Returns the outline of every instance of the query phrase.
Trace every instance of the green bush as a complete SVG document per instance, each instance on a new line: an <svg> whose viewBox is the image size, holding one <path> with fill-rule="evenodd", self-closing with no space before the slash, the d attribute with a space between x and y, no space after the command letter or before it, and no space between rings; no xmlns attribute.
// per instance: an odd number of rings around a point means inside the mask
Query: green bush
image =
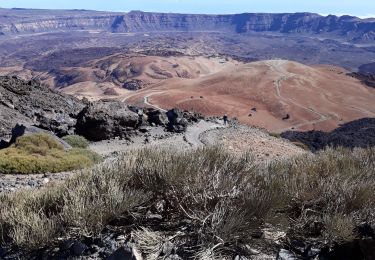
<svg viewBox="0 0 375 260"><path fill-rule="evenodd" d="M91 166L100 159L98 155L91 151L77 148L66 151L62 145L52 137L46 134L35 134L33 135L25 136L18 138L15 144L6 149L0 150L0 173L11 174L23 174L44 173L49 172L53 173L85 168Z"/></svg>
<svg viewBox="0 0 375 260"><path fill-rule="evenodd" d="M89 146L89 142L84 137L77 135L69 135L62 138L62 139L70 145L75 148L87 148Z"/></svg>

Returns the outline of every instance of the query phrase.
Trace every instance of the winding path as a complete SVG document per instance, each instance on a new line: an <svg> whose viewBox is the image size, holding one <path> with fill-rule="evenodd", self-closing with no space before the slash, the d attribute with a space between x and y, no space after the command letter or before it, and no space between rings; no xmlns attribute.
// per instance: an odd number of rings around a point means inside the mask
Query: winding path
<svg viewBox="0 0 375 260"><path fill-rule="evenodd" d="M300 104L289 98L284 97L281 92L282 82L294 77L298 76L294 74L286 71L282 69L281 68L280 66L284 64L284 61L280 60L274 60L276 61L272 61L266 62L266 65L272 70L282 75L274 82L274 83L276 91L276 94L279 99L287 103L290 103L294 105L310 112L320 117L319 118L319 119L309 121L293 125L287 128L282 129L278 130L281 132L292 129L293 128L297 128L302 127L308 125L320 123L328 120L332 118L331 117L314 110L314 109L307 107L304 106Z"/></svg>
<svg viewBox="0 0 375 260"><path fill-rule="evenodd" d="M143 103L148 106L152 107L163 112L167 112L168 111L160 107L149 102L149 98L154 95L159 94L165 93L163 92L152 92L143 97ZM121 102L125 102L126 101L130 98L135 96L139 94L140 93L137 93L130 95L122 99Z"/></svg>
<svg viewBox="0 0 375 260"><path fill-rule="evenodd" d="M217 123L209 122L202 120L198 123L193 125L194 126L189 126L186 133L185 134L184 138L187 143L193 148L197 148L201 147L205 145L201 140L201 135L206 132L210 130L222 128L227 127L220 123Z"/></svg>
<svg viewBox="0 0 375 260"><path fill-rule="evenodd" d="M145 104L159 110L163 112L167 112L168 111L156 105L150 103L149 101L149 97L150 97L156 94L161 94L165 92L153 92L155 93L151 93L145 96L144 95L143 101L144 99L144 104Z"/></svg>

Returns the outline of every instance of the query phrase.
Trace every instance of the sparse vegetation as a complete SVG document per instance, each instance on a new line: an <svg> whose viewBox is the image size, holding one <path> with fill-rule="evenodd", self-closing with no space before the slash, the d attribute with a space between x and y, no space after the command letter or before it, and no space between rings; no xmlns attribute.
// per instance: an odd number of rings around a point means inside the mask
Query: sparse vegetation
<svg viewBox="0 0 375 260"><path fill-rule="evenodd" d="M350 150L344 149L328 149L314 155L310 154L297 158L265 165L256 163L248 154L239 157L228 153L218 146L194 151L181 152L149 149L130 152L120 157L118 161L88 169L62 184L48 187L38 191L24 191L8 195L2 195L0 207L0 242L29 250L56 242L57 237L72 236L95 236L108 224L116 218L130 216L132 220L131 229L136 243L150 259L158 251L167 235L180 249L184 259L202 256L214 256L218 258L233 257L235 253L251 254L246 246L256 244L252 234L263 227L265 223L271 223L287 233L289 237L301 237L305 240L320 238L328 243L341 243L362 236L356 228L362 223L375 223L375 148ZM163 218L149 222L145 217L147 212L158 212Z"/></svg>
<svg viewBox="0 0 375 260"><path fill-rule="evenodd" d="M294 145L303 149L307 151L310 151L309 147L307 147L309 146L301 142L296 141L291 143L294 144Z"/></svg>
<svg viewBox="0 0 375 260"><path fill-rule="evenodd" d="M269 133L270 136L277 138L281 138L281 134L279 133Z"/></svg>
<svg viewBox="0 0 375 260"><path fill-rule="evenodd" d="M89 145L89 143L87 139L82 136L76 135L69 135L62 138L62 139L70 145L75 148L82 148L84 149L88 147Z"/></svg>
<svg viewBox="0 0 375 260"><path fill-rule="evenodd" d="M96 154L86 149L76 148L66 151L62 145L52 137L46 134L35 134L33 135L25 136L18 138L15 144L6 149L0 150L0 173L11 174L11 173L20 174L43 173L50 172L52 173L73 170L91 166L101 158Z"/></svg>

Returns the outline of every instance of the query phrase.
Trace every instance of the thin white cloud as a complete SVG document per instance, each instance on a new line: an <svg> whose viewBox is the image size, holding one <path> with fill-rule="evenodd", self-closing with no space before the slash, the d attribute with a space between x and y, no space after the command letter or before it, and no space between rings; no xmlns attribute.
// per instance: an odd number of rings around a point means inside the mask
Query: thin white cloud
<svg viewBox="0 0 375 260"><path fill-rule="evenodd" d="M375 14L367 14L369 15L364 15L363 16L361 15L357 17L364 19L369 18L375 18Z"/></svg>

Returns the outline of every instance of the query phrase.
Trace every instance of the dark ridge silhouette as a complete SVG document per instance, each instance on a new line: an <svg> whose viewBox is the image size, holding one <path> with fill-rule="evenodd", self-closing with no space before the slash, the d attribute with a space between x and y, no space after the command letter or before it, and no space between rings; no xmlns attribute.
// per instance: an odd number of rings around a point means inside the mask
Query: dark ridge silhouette
<svg viewBox="0 0 375 260"><path fill-rule="evenodd" d="M370 63L361 65L359 68L359 72L362 74L371 75L375 75L375 61L374 63Z"/></svg>
<svg viewBox="0 0 375 260"><path fill-rule="evenodd" d="M355 148L357 147L364 148L371 147L375 146L375 118L365 118L349 122L343 125L329 133L320 131L311 131L305 132L289 131L282 133L280 136L291 141L296 142L300 142L306 144L309 148L313 152L324 149L328 146L337 147Z"/></svg>
<svg viewBox="0 0 375 260"><path fill-rule="evenodd" d="M369 87L375 88L375 74L372 75L368 74L361 73L357 72L353 72L353 73L346 74L359 80L365 85Z"/></svg>

